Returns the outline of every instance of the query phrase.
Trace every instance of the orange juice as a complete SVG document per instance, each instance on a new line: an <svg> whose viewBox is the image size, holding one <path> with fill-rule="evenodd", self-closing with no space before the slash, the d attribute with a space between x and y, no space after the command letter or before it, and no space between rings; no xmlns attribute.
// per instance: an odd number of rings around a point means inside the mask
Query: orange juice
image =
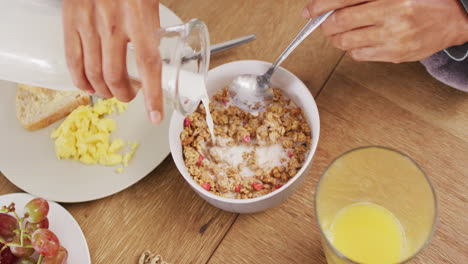
<svg viewBox="0 0 468 264"><path fill-rule="evenodd" d="M348 258L358 263L375 264L384 264L397 263L402 260L405 247L405 235L402 227L397 218L388 210L378 205L371 203L358 203L346 207L339 212L334 219L329 234L329 238L335 248Z"/></svg>

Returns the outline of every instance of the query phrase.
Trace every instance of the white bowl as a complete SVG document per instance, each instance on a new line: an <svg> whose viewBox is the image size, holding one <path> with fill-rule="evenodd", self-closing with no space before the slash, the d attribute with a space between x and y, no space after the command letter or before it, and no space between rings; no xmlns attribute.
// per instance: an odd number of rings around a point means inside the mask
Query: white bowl
<svg viewBox="0 0 468 264"><path fill-rule="evenodd" d="M288 198L300 185L308 174L317 146L319 138L320 123L318 110L314 99L310 92L300 79L285 69L279 67L271 79L272 86L280 89L298 106L303 110L307 121L312 131L312 142L309 153L300 171L281 188L263 196L251 199L238 199L224 198L216 195L205 190L195 182L187 170L184 161L180 136L183 129L183 124L184 116L175 111L172 116L169 131L169 140L172 157L179 171L192 188L205 200L212 205L218 208L228 211L238 213L251 213L263 211L272 208ZM244 74L263 74L270 67L270 63L260 61L248 60L228 63L215 68L209 71L207 83L207 88L209 96L214 95L218 90L222 89L232 81L236 76Z"/></svg>

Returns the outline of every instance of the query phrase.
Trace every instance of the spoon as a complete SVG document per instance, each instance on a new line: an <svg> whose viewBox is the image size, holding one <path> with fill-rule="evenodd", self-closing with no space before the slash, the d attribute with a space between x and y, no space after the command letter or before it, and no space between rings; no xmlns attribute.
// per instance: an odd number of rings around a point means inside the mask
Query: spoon
<svg viewBox="0 0 468 264"><path fill-rule="evenodd" d="M247 74L236 77L229 86L228 90L228 94L232 102L241 109L247 112L254 114L265 109L267 105L271 103L273 99L273 92L270 88L270 81L272 76L281 63L298 47L301 42L305 39L331 15L335 11L330 11L315 18L308 21L308 22L296 37L272 65L265 74L261 75Z"/></svg>

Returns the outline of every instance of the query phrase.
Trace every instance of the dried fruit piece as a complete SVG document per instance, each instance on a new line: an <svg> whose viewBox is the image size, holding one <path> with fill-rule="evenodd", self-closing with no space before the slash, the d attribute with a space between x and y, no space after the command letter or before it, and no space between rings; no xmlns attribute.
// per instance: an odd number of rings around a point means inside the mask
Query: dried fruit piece
<svg viewBox="0 0 468 264"><path fill-rule="evenodd" d="M209 182L204 182L201 186L202 188L208 191L211 189L211 186Z"/></svg>
<svg viewBox="0 0 468 264"><path fill-rule="evenodd" d="M235 192L240 192L241 188L241 185L240 184L235 187Z"/></svg>
<svg viewBox="0 0 468 264"><path fill-rule="evenodd" d="M287 153L289 158L293 157L292 156L292 155L291 151L288 151Z"/></svg>
<svg viewBox="0 0 468 264"><path fill-rule="evenodd" d="M275 187L277 189L281 188L283 186L280 184L276 184Z"/></svg>
<svg viewBox="0 0 468 264"><path fill-rule="evenodd" d="M227 100L225 99L222 100L224 106L227 106Z"/></svg>
<svg viewBox="0 0 468 264"><path fill-rule="evenodd" d="M199 166L201 166L202 162L204 158L203 155L200 154L199 157L197 164Z"/></svg>
<svg viewBox="0 0 468 264"><path fill-rule="evenodd" d="M250 135L245 135L243 138L243 142L246 143L250 143L251 140Z"/></svg>
<svg viewBox="0 0 468 264"><path fill-rule="evenodd" d="M259 191L263 189L264 187L262 183L258 182L254 182L252 185L255 190Z"/></svg>
<svg viewBox="0 0 468 264"><path fill-rule="evenodd" d="M191 123L191 121L187 116L184 120L184 127L189 127Z"/></svg>

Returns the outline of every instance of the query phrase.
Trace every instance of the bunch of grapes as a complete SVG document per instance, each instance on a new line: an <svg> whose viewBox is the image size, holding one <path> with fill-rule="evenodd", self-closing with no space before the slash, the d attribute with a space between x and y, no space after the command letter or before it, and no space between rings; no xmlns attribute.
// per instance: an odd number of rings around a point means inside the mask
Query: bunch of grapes
<svg viewBox="0 0 468 264"><path fill-rule="evenodd" d="M24 209L24 217L19 217L16 211L14 202L7 206L3 206L0 210L0 264L62 264L66 263L68 253L66 249L60 245L58 238L53 232L49 230L49 222L47 217L49 210L49 205L47 201L41 198L36 198L27 203Z"/></svg>

